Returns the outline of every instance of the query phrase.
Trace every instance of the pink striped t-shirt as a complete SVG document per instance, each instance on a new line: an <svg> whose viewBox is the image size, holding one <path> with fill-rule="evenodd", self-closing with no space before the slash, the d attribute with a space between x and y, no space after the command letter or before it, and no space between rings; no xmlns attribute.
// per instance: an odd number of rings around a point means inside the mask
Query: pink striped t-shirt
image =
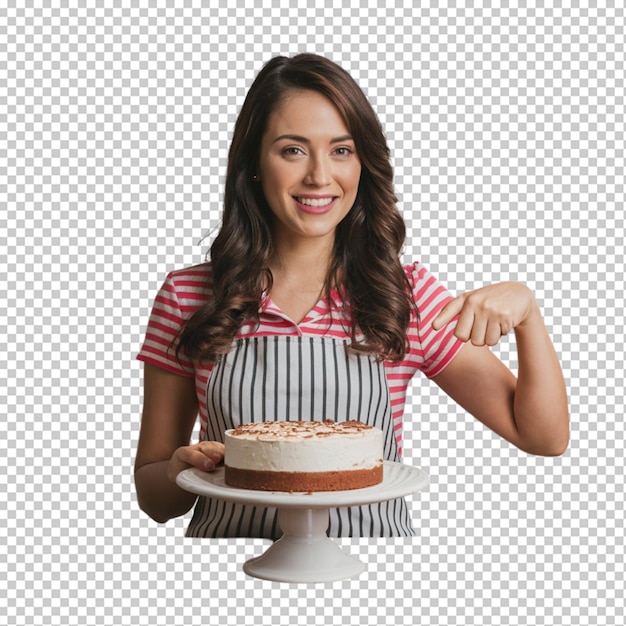
<svg viewBox="0 0 626 626"><path fill-rule="evenodd" d="M420 263L416 262L404 268L409 279L420 316L419 324L413 316L407 335L409 349L401 363L384 363L391 400L394 429L399 450L402 455L402 422L408 384L418 370L430 378L440 373L458 352L463 344L453 335L456 320L438 331L433 330L431 324L438 313L452 297L440 282ZM144 342L137 358L177 374L195 379L200 419L200 440L204 438L207 427L206 389L213 365L193 363L182 358L179 363L173 350L170 346L181 326L211 295L212 283L211 263L204 263L170 273L156 296L149 320ZM321 336L343 339L350 339L350 320L335 290L329 299L323 298L299 324L293 322L267 297L260 308L260 324L249 323L242 326L236 339L263 335Z"/></svg>

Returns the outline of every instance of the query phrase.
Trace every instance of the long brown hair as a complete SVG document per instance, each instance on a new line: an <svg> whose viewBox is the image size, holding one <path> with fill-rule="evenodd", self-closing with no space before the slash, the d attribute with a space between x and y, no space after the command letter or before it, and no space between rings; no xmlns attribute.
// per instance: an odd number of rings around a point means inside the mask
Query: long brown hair
<svg viewBox="0 0 626 626"><path fill-rule="evenodd" d="M272 289L272 276L269 265L273 250L271 231L272 214L259 184L252 181L258 166L261 141L266 129L268 118L290 91L314 90L325 96L336 106L352 136L361 164L361 176L356 200L348 214L337 227L333 255L325 287L327 297L335 285L348 304L352 322L352 348L393 361L400 361L406 353L406 333L414 306L409 284L399 259L405 236L405 225L397 208L388 146L380 122L365 95L348 72L324 57L307 53L294 56L272 58L262 69L251 86L236 122L228 159L222 225L210 249L213 279L212 297L187 320L178 338L177 355L182 350L188 358L212 363L230 350L234 338L244 322L259 322L259 308L264 291ZM362 342L357 339L359 331L363 337Z"/></svg>

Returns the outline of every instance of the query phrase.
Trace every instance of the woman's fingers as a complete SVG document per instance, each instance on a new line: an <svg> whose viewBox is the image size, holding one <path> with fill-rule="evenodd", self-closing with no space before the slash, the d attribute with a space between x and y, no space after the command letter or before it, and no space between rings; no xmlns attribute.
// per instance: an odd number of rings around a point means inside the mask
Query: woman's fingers
<svg viewBox="0 0 626 626"><path fill-rule="evenodd" d="M196 444L200 451L205 455L211 459L214 463L218 463L222 461L224 457L224 444L219 442L213 441L203 441Z"/></svg>
<svg viewBox="0 0 626 626"><path fill-rule="evenodd" d="M485 333L483 345L494 346L499 342L502 336L506 334L503 330L501 324L497 322L489 322Z"/></svg>
<svg viewBox="0 0 626 626"><path fill-rule="evenodd" d="M174 482L179 472L190 467L194 467L204 471L213 471L216 467L224 458L224 446L222 443L213 441L204 441L193 445L180 447L175 452L170 461L168 469L168 475Z"/></svg>
<svg viewBox="0 0 626 626"><path fill-rule="evenodd" d="M462 310L464 303L464 295L461 295L448 302L432 322L432 326L434 330L438 330L442 328L454 319Z"/></svg>
<svg viewBox="0 0 626 626"><path fill-rule="evenodd" d="M213 446L197 444L194 446L190 446L185 448L179 459L191 466L207 471L213 470L218 463L223 459L223 453ZM203 442L203 444L207 444L211 442Z"/></svg>
<svg viewBox="0 0 626 626"><path fill-rule="evenodd" d="M432 324L433 330L439 330L458 316L454 334L459 340L478 346L495 346L503 335L505 335L524 321L532 309L534 297L528 288L520 283L506 282L487 286L458 296L449 302L441 311Z"/></svg>

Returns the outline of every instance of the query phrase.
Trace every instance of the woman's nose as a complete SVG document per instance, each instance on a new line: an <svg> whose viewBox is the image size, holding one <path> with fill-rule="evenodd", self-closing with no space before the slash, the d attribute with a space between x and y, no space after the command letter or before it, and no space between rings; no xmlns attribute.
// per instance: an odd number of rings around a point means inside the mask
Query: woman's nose
<svg viewBox="0 0 626 626"><path fill-rule="evenodd" d="M329 165L324 157L316 157L311 159L305 182L307 184L320 187L328 185L330 182L330 172Z"/></svg>

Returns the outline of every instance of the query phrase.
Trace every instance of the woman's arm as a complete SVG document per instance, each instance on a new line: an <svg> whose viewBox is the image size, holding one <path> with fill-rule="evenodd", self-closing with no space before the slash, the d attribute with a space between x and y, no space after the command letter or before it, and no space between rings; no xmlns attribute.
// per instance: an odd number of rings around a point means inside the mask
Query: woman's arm
<svg viewBox="0 0 626 626"><path fill-rule="evenodd" d="M186 513L194 504L197 496L178 487L174 480L178 472L192 465L209 471L223 458L223 445L216 442L204 442L190 446L190 439L197 416L198 410L194 379L180 376L146 363L144 367L144 399L141 428L135 463L135 484L140 508L156 521L163 522Z"/></svg>
<svg viewBox="0 0 626 626"><path fill-rule="evenodd" d="M455 335L467 343L452 361L434 380L449 395L469 412L498 434L526 452L539 455L560 455L566 450L569 440L569 419L566 390L560 364L532 292L524 284L510 282L492 285L461 295L450 302L433 322L434 328L440 328L459 315ZM515 332L518 356L518 375L517 379L487 346L493 345L512 328Z"/></svg>

